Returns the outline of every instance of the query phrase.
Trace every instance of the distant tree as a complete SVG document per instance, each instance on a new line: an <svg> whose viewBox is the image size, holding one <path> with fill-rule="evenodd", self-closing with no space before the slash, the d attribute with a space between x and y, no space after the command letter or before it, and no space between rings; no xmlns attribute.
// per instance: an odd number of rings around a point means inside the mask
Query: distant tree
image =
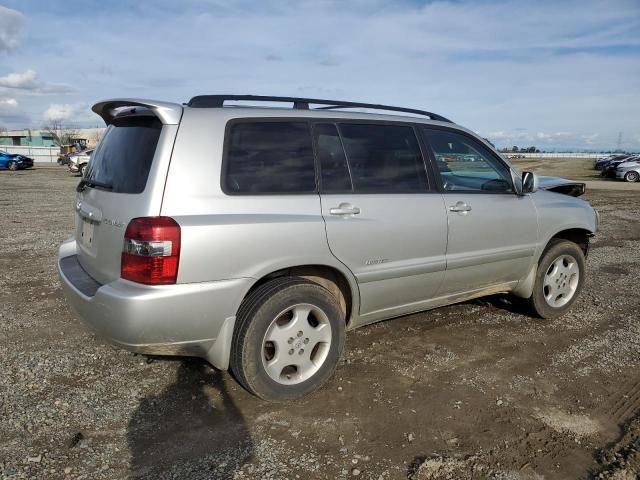
<svg viewBox="0 0 640 480"><path fill-rule="evenodd" d="M516 153L520 151L518 147L514 145L511 149L511 153L512 152Z"/></svg>
<svg viewBox="0 0 640 480"><path fill-rule="evenodd" d="M90 141L91 139L93 146L97 145L100 141L105 130L101 129L95 129L90 135Z"/></svg>
<svg viewBox="0 0 640 480"><path fill-rule="evenodd" d="M78 135L77 130L65 128L60 120L52 120L50 124L44 126L43 128L53 139L53 140L58 146L72 144Z"/></svg>

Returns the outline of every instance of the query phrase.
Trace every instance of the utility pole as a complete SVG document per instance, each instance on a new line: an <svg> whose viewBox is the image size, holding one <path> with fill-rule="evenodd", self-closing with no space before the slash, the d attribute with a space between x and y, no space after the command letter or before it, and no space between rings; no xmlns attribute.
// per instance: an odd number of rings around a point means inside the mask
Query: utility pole
<svg viewBox="0 0 640 480"><path fill-rule="evenodd" d="M619 151L621 151L622 137L622 132L620 131L618 135L617 142L617 146L616 150Z"/></svg>

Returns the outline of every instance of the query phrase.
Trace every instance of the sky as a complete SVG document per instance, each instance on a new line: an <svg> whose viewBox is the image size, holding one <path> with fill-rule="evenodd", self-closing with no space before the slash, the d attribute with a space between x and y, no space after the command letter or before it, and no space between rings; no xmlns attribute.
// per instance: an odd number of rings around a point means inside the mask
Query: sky
<svg viewBox="0 0 640 480"><path fill-rule="evenodd" d="M434 111L487 137L498 146L535 146L542 149L611 149L640 150L640 0L524 1L310 0L293 1L275 0L152 0L122 1L66 0L62 2L27 0L0 0L0 128L41 127L57 120L67 127L98 126L102 122L90 109L92 104L104 98L133 97L185 102L194 95L219 93L300 96L390 104Z"/></svg>

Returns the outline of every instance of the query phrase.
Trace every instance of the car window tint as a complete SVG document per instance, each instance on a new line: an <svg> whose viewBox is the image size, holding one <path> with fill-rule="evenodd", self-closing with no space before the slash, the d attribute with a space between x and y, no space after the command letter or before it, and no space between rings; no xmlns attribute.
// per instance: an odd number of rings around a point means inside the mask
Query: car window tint
<svg viewBox="0 0 640 480"><path fill-rule="evenodd" d="M238 194L291 193L311 193L316 191L313 152L308 122L299 122L242 122L231 126L228 139L226 162L226 174L224 180L225 191Z"/></svg>
<svg viewBox="0 0 640 480"><path fill-rule="evenodd" d="M328 193L345 192L352 191L352 184L345 153L342 144L338 131L335 125L331 124L316 124L313 129L316 143L318 159L320 164L321 178L321 191Z"/></svg>
<svg viewBox="0 0 640 480"><path fill-rule="evenodd" d="M436 168L440 175L444 191L471 191L497 193L513 192L512 181L508 167L497 159L480 143L467 136L448 131L424 128L424 130L435 159Z"/></svg>
<svg viewBox="0 0 640 480"><path fill-rule="evenodd" d="M354 192L361 193L411 193L427 191L427 182L425 168L416 137L412 128L407 126L370 124L345 124L339 126L350 169Z"/></svg>
<svg viewBox="0 0 640 480"><path fill-rule="evenodd" d="M86 178L111 186L111 191L115 193L128 193L132 194L141 193L145 187L162 128L161 122L155 117L131 117L114 120L108 128L98 146L92 154L86 174ZM86 155L85 151L78 155Z"/></svg>

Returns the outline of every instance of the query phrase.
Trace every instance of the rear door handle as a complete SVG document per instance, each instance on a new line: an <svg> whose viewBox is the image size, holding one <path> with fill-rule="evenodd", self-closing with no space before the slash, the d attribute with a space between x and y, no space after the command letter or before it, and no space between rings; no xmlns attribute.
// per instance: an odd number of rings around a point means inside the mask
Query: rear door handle
<svg viewBox="0 0 640 480"><path fill-rule="evenodd" d="M462 201L458 201L455 205L449 207L449 211L453 212L464 213L470 212L472 210L471 206Z"/></svg>
<svg viewBox="0 0 640 480"><path fill-rule="evenodd" d="M360 208L354 206L348 203L342 203L337 207L331 208L329 212L332 215L341 215L343 216L360 214Z"/></svg>

